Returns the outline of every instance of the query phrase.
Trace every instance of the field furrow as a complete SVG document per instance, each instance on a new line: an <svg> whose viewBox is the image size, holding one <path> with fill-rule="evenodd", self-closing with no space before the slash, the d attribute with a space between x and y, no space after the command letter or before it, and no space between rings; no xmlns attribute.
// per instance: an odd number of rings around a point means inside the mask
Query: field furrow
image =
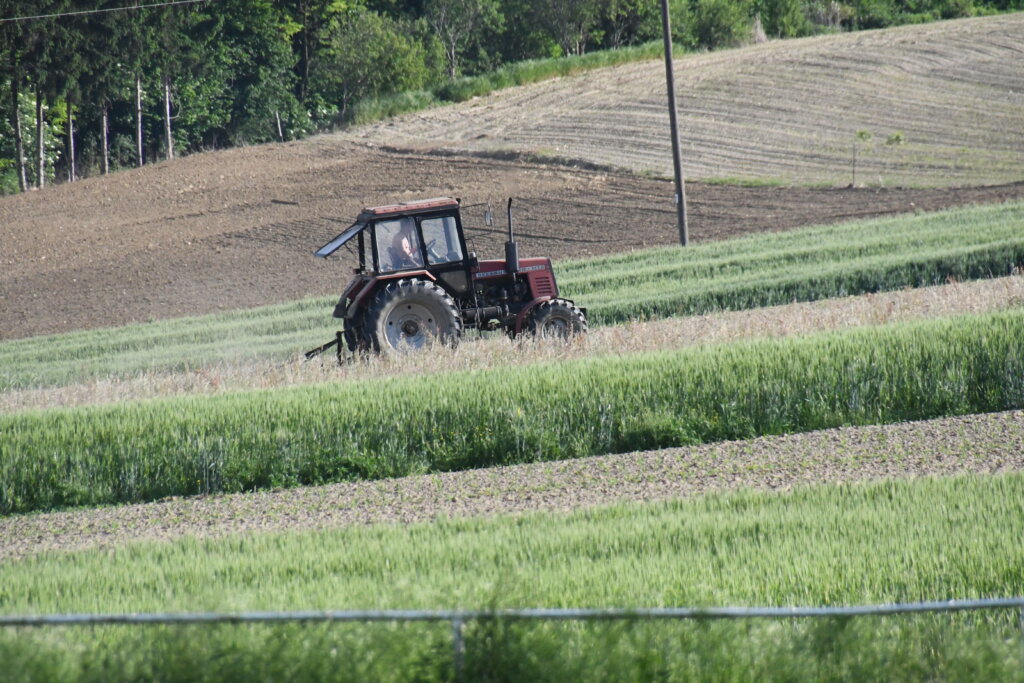
<svg viewBox="0 0 1024 683"><path fill-rule="evenodd" d="M170 540L186 536L205 538L242 534L331 528L355 524L408 523L443 518L570 510L627 501L653 501L735 489L781 490L814 484L971 473L998 473L1024 470L1024 412L1014 411L881 426L851 427L682 448L401 478L379 482L359 482L288 490L167 500L145 504L0 517L0 561L50 552L115 547L143 540Z"/></svg>

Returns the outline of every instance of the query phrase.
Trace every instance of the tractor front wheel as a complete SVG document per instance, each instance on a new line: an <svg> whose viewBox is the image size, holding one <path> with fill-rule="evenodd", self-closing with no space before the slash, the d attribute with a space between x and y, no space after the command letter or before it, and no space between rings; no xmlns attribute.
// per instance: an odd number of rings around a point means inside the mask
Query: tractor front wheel
<svg viewBox="0 0 1024 683"><path fill-rule="evenodd" d="M423 280L401 279L387 285L374 297L365 314L362 332L368 345L376 351L387 353L400 353L420 349L435 343L453 345L457 343L462 331L461 315L454 301L442 288L431 282Z"/></svg>
<svg viewBox="0 0 1024 683"><path fill-rule="evenodd" d="M588 327L587 322L582 311L571 302L563 299L552 299L536 306L530 314L530 330L540 338L565 339L587 332Z"/></svg>

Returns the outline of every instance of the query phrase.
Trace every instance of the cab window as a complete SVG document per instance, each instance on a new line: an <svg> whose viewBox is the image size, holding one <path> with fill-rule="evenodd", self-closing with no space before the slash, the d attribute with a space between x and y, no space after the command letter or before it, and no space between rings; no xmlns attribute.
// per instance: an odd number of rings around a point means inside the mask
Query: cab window
<svg viewBox="0 0 1024 683"><path fill-rule="evenodd" d="M423 259L414 219L410 217L404 217L399 219L377 222L375 228L375 237L378 260L378 272L384 272L423 267Z"/></svg>
<svg viewBox="0 0 1024 683"><path fill-rule="evenodd" d="M463 261L463 253L458 237L456 222L453 216L424 219L420 223L428 259L431 265Z"/></svg>

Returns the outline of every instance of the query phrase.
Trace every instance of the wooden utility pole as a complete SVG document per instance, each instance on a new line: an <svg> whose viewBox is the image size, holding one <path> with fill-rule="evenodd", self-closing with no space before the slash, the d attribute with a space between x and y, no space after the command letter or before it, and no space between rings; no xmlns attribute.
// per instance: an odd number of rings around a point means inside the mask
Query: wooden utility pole
<svg viewBox="0 0 1024 683"><path fill-rule="evenodd" d="M680 240L681 246L687 246L689 241L688 230L685 191L680 151L678 127L677 108L674 84L672 45L668 0L661 0L664 48L665 55L667 87L670 121L676 194L675 199Z"/></svg>

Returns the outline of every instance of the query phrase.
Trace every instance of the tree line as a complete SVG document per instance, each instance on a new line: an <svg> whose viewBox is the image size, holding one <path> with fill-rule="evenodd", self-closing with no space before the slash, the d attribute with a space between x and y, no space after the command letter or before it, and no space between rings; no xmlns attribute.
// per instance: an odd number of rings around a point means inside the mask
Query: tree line
<svg viewBox="0 0 1024 683"><path fill-rule="evenodd" d="M155 0L5 0L0 16L0 194L150 162L204 149L297 138L350 120L354 103L390 93L436 89L460 77L485 73L515 61L577 55L660 39L660 0L215 0L163 4ZM1022 0L671 0L674 41L685 49L713 49L743 42L754 33L780 38L1023 9Z"/></svg>

